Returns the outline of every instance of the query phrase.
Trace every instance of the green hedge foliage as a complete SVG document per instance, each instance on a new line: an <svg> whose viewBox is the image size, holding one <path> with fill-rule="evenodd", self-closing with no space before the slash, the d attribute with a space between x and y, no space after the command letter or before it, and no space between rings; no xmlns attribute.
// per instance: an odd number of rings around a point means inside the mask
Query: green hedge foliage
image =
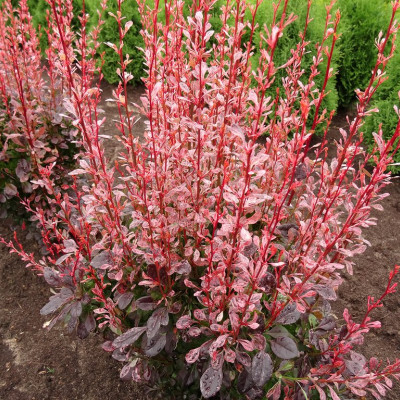
<svg viewBox="0 0 400 400"><path fill-rule="evenodd" d="M47 24L46 19L46 10L49 9L49 5L47 4L46 0L28 0L28 4L30 12L32 16L34 26L39 29L39 27L46 28ZM73 0L73 9L74 17L72 21L72 28L75 30L80 27L80 23L78 17L82 12L82 0ZM96 15L97 3L99 2L96 0L90 0L85 2L85 6L86 12L90 15ZM39 31L41 32L40 41L42 51L44 51L48 45L46 33L43 28ZM18 3L18 1L14 1L13 3Z"/></svg>
<svg viewBox="0 0 400 400"><path fill-rule="evenodd" d="M386 0L338 0L337 5L341 12L342 17L340 24L340 29L342 36L339 42L340 56L337 80L337 87L339 98L339 106L348 107L355 98L354 90L358 89L363 89L367 86L371 76L371 72L375 64L377 55L377 50L375 44L375 40L380 31L384 31L389 22L391 14L391 9L390 2Z"/></svg>
<svg viewBox="0 0 400 400"><path fill-rule="evenodd" d="M393 134L397 125L398 117L394 109L393 105L397 105L400 109L399 91L400 93L400 39L396 42L397 49L393 58L389 61L386 72L387 72L388 80L383 83L376 93L372 105L373 108L378 108L380 113L375 113L368 117L363 130L365 133L365 140L370 146L370 150L372 149L374 142L372 132L378 132L380 123L382 124L383 136L387 141ZM394 166L390 168L394 173L400 174L400 166ZM400 163L400 153L397 153L394 160L394 163Z"/></svg>
<svg viewBox="0 0 400 400"><path fill-rule="evenodd" d="M129 54L131 61L126 70L132 74L134 78L131 82L135 83L139 83L144 75L143 57L142 52L137 48L145 46L140 32L141 28L140 17L137 4L135 0L125 1L122 5L122 14L126 17L126 21L131 20L135 22L126 35L124 42L124 55ZM115 51L103 44L99 49L99 53L105 52L103 71L105 79L110 83L115 83L119 81L116 71L119 66L119 58ZM117 23L112 16L106 14L104 24L100 38L102 42L110 42L116 44L119 42L118 29ZM217 32L222 24L219 18L218 7L216 6L210 19L212 26ZM108 12L115 13L117 9L117 0L108 0ZM164 4L162 0L160 2L160 13L158 17L160 21L165 21ZM184 13L189 13L189 7L193 4L192 0L185 0ZM223 0L218 0L218 4L222 5Z"/></svg>
<svg viewBox="0 0 400 400"><path fill-rule="evenodd" d="M283 35L279 40L274 60L277 66L283 65L291 56L291 49L295 48L297 44L300 40L299 33L304 30L307 10L307 1L301 0L290 0L288 7L287 14L293 13L299 17L286 28ZM306 40L310 42L308 46L308 53L304 55L303 64L303 68L307 77L312 61L313 56L316 54L315 45L322 40L324 31L326 12L325 5L329 3L328 0L315 0L312 4L310 11L310 17L314 19L309 25L306 36ZM338 105L338 95L336 89L336 77L332 77L329 81L327 87L327 94L323 101L321 109L327 108L328 112L336 109ZM269 25L273 17L273 11L272 2L264 1L260 6L256 20L259 25L258 29L262 29L263 25ZM320 74L315 78L317 87L322 87L325 76L326 66L326 61L320 65ZM284 69L279 69L274 83L274 89L282 86L282 78L287 75ZM338 52L336 50L331 66L335 71L338 66ZM257 51L252 60L253 65L258 66L258 54ZM260 44L256 41L256 52Z"/></svg>
<svg viewBox="0 0 400 400"><path fill-rule="evenodd" d="M144 75L143 64L143 54L137 47L143 47L144 43L140 33L141 28L140 17L136 0L125 1L122 5L122 15L126 16L126 21L132 20L133 24L126 36L124 42L124 55L129 54L131 61L127 68L127 72L131 73L134 78L131 82L140 83L140 78ZM103 43L99 48L99 53L105 52L103 71L104 77L109 83L115 83L119 81L116 71L120 64L119 58L115 51ZM118 26L116 20L112 16L107 14L104 18L105 20L100 37L100 41L118 44L119 40ZM109 0L108 3L107 11L115 14L117 10L117 0Z"/></svg>

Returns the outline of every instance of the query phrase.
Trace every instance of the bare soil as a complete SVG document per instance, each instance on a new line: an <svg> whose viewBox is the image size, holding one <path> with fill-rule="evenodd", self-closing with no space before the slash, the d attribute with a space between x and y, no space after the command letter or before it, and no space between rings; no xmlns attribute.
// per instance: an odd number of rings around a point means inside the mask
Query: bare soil
<svg viewBox="0 0 400 400"><path fill-rule="evenodd" d="M103 341L99 335L94 334L83 341L67 335L62 328L55 328L48 333L42 326L46 319L39 314L39 310L46 303L51 293L47 284L41 279L25 268L17 256L8 253L6 248L0 247L0 400L74 400L121 399L146 400L142 389L133 383L120 381L119 376L120 363L114 360L99 347ZM339 290L339 299L334 306L340 319L342 311L346 306L356 321L362 319L366 308L367 295L379 296L385 289L389 270L400 263L400 179L395 179L388 189L390 196L383 201L384 212L373 212L378 219L378 224L365 232L366 237L373 245L363 255L357 258L353 276L346 276L346 280ZM376 318L382 321L382 329L369 334L362 351L367 357L376 356L381 359L388 359L400 358L400 294L394 294L387 300L384 308L375 313ZM106 126L106 134L115 131L112 121L116 111L115 106L104 105L105 115L109 121ZM339 127L346 124L344 116L339 114L334 121L330 135L332 141L337 135ZM117 157L119 147L110 141L106 146L106 152L110 160ZM0 223L0 236L10 237L11 221ZM385 399L394 400L400 399L400 385L396 382L393 390ZM29 251L38 251L38 243L32 239L23 241ZM137 101L144 89L132 91L133 101ZM111 97L112 86L104 86L106 97ZM135 132L142 132L143 122L139 122Z"/></svg>
<svg viewBox="0 0 400 400"><path fill-rule="evenodd" d="M101 349L102 337L94 334L82 341L65 333L62 328L56 327L50 331L41 328L46 319L39 314L40 309L46 304L51 293L46 282L26 268L17 256L9 254L2 246L0 262L0 400L77 400L120 399L145 400L140 394L140 389L135 384L119 381L120 363L114 360ZM31 240L23 240L30 251L37 251L37 244ZM8 236L9 226L0 226L0 235Z"/></svg>

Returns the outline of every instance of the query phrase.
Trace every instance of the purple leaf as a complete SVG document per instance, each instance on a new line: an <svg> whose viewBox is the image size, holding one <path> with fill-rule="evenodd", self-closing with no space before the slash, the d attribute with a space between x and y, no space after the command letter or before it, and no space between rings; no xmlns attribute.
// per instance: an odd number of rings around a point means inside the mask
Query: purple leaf
<svg viewBox="0 0 400 400"><path fill-rule="evenodd" d="M103 251L95 256L91 261L90 265L94 267L95 268L104 268L104 267L112 264L112 259L109 251Z"/></svg>
<svg viewBox="0 0 400 400"><path fill-rule="evenodd" d="M31 166L29 162L28 164L28 161L24 159L20 159L22 160L19 160L18 164L15 170L15 172L17 176L21 182L26 182L28 181L31 169Z"/></svg>
<svg viewBox="0 0 400 400"><path fill-rule="evenodd" d="M43 315L47 315L52 313L68 302L73 299L73 292L69 289L65 288L61 288L63 289L58 293L50 297L50 299L48 303L40 310L40 314Z"/></svg>
<svg viewBox="0 0 400 400"><path fill-rule="evenodd" d="M165 351L169 354L171 355L176 348L178 340L178 338L175 332L171 329L169 329L167 333L166 338L167 342L165 346Z"/></svg>
<svg viewBox="0 0 400 400"><path fill-rule="evenodd" d="M138 308L142 310L147 311L155 309L157 305L156 304L153 299L149 296L144 296L146 297L139 298L136 302L137 309Z"/></svg>
<svg viewBox="0 0 400 400"><path fill-rule="evenodd" d="M142 347L144 351L145 354L149 357L153 357L160 353L164 348L166 344L166 333L165 333L158 331L157 335L153 336L152 338L148 338L147 335L144 338L142 343Z"/></svg>
<svg viewBox="0 0 400 400"><path fill-rule="evenodd" d="M254 387L253 386L246 394L247 398L250 400L252 400L261 399L263 395L263 391L261 389Z"/></svg>
<svg viewBox="0 0 400 400"><path fill-rule="evenodd" d="M133 293L129 292L124 292L118 299L118 307L122 310L123 310L129 306L133 298Z"/></svg>
<svg viewBox="0 0 400 400"><path fill-rule="evenodd" d="M173 304L168 306L168 309L169 313L176 314L181 310L182 306L183 305L179 302L174 302Z"/></svg>
<svg viewBox="0 0 400 400"><path fill-rule="evenodd" d="M71 239L68 239L63 241L64 250L62 250L66 253L74 253L78 249L76 244L75 240Z"/></svg>
<svg viewBox="0 0 400 400"><path fill-rule="evenodd" d="M72 314L72 312L70 312L70 317L67 324L66 328L68 333L70 334L74 331L77 326L79 319L78 317ZM72 304L71 311L74 306Z"/></svg>
<svg viewBox="0 0 400 400"><path fill-rule="evenodd" d="M322 297L327 300L335 301L337 299L337 295L334 289L330 287L323 285L322 285L317 284L313 286L313 289Z"/></svg>
<svg viewBox="0 0 400 400"><path fill-rule="evenodd" d="M44 267L43 272L44 279L45 279L47 283L51 286L60 286L61 284L61 280L59 272L53 269L48 267Z"/></svg>
<svg viewBox="0 0 400 400"><path fill-rule="evenodd" d="M200 346L200 357L204 357L205 358L209 357L209 350L213 341L214 340L209 340L205 342Z"/></svg>
<svg viewBox="0 0 400 400"><path fill-rule="evenodd" d="M65 304L57 316L52 319L47 327L48 330L52 329L52 328L57 322L61 321L66 317L70 310L70 308L73 306L70 304Z"/></svg>
<svg viewBox="0 0 400 400"><path fill-rule="evenodd" d="M118 348L114 350L112 354L112 358L118 361L123 361L121 362L127 361L128 358L126 353L123 348Z"/></svg>
<svg viewBox="0 0 400 400"><path fill-rule="evenodd" d="M65 254L63 255L57 259L55 265L60 265L66 260L70 257L71 257L71 254Z"/></svg>
<svg viewBox="0 0 400 400"><path fill-rule="evenodd" d="M185 359L187 363L191 364L197 361L199 357L200 353L200 347L191 350L186 354Z"/></svg>
<svg viewBox="0 0 400 400"><path fill-rule="evenodd" d="M85 323L85 325L86 329L90 332L94 330L96 326L96 322L93 313L89 313L86 318Z"/></svg>
<svg viewBox="0 0 400 400"><path fill-rule="evenodd" d="M120 372L120 379L124 381L128 381L133 380L133 378L132 374L135 367L135 366L130 363L125 365L124 366Z"/></svg>
<svg viewBox="0 0 400 400"><path fill-rule="evenodd" d="M9 198L16 196L18 192L16 186L12 184L8 183L6 183L4 189L4 194Z"/></svg>
<svg viewBox="0 0 400 400"><path fill-rule="evenodd" d="M206 310L202 309L195 309L193 314L195 318L201 321L206 321L207 319Z"/></svg>
<svg viewBox="0 0 400 400"><path fill-rule="evenodd" d="M289 332L282 326L276 325L278 326L275 326L270 330L266 333L269 335L273 337L273 338L286 337L290 336Z"/></svg>
<svg viewBox="0 0 400 400"><path fill-rule="evenodd" d="M269 379L271 378L273 370L273 365L270 355L264 352L265 351L261 351L255 355L252 361L252 378L255 385L260 388L264 386Z"/></svg>
<svg viewBox="0 0 400 400"><path fill-rule="evenodd" d="M244 247L243 251L243 255L247 257L248 258L250 258L257 252L258 248L254 243L252 243Z"/></svg>
<svg viewBox="0 0 400 400"><path fill-rule="evenodd" d="M279 324L286 325L295 323L300 318L301 314L297 309L296 304L294 303L290 303L281 311L277 319L276 318L276 323Z"/></svg>
<svg viewBox="0 0 400 400"><path fill-rule="evenodd" d="M295 344L294 340L288 337L280 337L271 342L271 348L272 350L279 358L284 359L291 359L299 356L299 354L296 343Z"/></svg>
<svg viewBox="0 0 400 400"><path fill-rule="evenodd" d="M365 372L364 371L363 365L355 361L351 360L347 360L346 359L345 364L348 370L351 374L355 376L361 375Z"/></svg>
<svg viewBox="0 0 400 400"><path fill-rule="evenodd" d="M176 324L176 327L179 329L186 329L190 327L194 322L190 317L189 315L184 315L180 317Z"/></svg>
<svg viewBox="0 0 400 400"><path fill-rule="evenodd" d="M351 350L350 358L351 356L351 360L345 360L345 363L347 368L350 372L352 374L355 376L361 375L365 373L365 371L366 359L362 354L352 351Z"/></svg>
<svg viewBox="0 0 400 400"><path fill-rule="evenodd" d="M33 187L30 182L23 182L21 185L22 189L24 193L28 194L33 192Z"/></svg>
<svg viewBox="0 0 400 400"><path fill-rule="evenodd" d="M55 296L51 296L50 301L40 310L40 314L43 315L47 315L52 313L62 306L64 303L65 305L65 300L59 297L61 296L57 295L53 295Z"/></svg>
<svg viewBox="0 0 400 400"><path fill-rule="evenodd" d="M167 271L166 273L166 268L163 266L157 269L157 266L154 264L149 264L147 267L147 275L152 279L157 282L163 283L167 282L168 278Z"/></svg>
<svg viewBox="0 0 400 400"><path fill-rule="evenodd" d="M223 375L222 370L219 369L217 370L211 367L209 367L202 376L200 380L200 387L203 397L207 399L214 396L221 388Z"/></svg>
<svg viewBox="0 0 400 400"><path fill-rule="evenodd" d="M244 352L236 351L236 358L238 362L242 364L242 365L246 367L250 367L251 363L251 359L249 355L250 354L248 354Z"/></svg>
<svg viewBox="0 0 400 400"><path fill-rule="evenodd" d="M243 369L243 371L239 374L237 386L239 392L243 394L250 390L254 383L253 384L252 376L247 369Z"/></svg>
<svg viewBox="0 0 400 400"><path fill-rule="evenodd" d="M70 312L72 317L79 317L81 315L82 311L82 303L79 301L75 301L77 302L74 302L71 308L71 310Z"/></svg>
<svg viewBox="0 0 400 400"><path fill-rule="evenodd" d="M147 327L135 327L130 329L117 338L113 341L113 346L117 348L125 347L133 343L138 340L141 335L147 330Z"/></svg>
<svg viewBox="0 0 400 400"><path fill-rule="evenodd" d="M89 331L87 330L85 325L83 321L80 321L77 328L77 335L80 339L84 339L89 336Z"/></svg>
<svg viewBox="0 0 400 400"><path fill-rule="evenodd" d="M169 318L167 310L164 306L154 311L152 315L149 318L147 322L147 337L150 339L155 336L158 332L160 328L161 325L167 325L169 321Z"/></svg>
<svg viewBox="0 0 400 400"><path fill-rule="evenodd" d="M74 295L74 294L71 289L64 287L60 290L59 294L61 298L70 300Z"/></svg>
<svg viewBox="0 0 400 400"><path fill-rule="evenodd" d="M299 229L298 225L291 223L286 223L288 224L284 224L277 226L277 229L283 237L287 239L289 235L289 230L292 229L297 230Z"/></svg>
<svg viewBox="0 0 400 400"><path fill-rule="evenodd" d="M296 166L294 176L296 181L304 180L307 176L307 171L306 167L304 163L301 163Z"/></svg>
<svg viewBox="0 0 400 400"><path fill-rule="evenodd" d="M266 341L265 337L261 334L254 334L253 337L252 341L256 350L264 351L266 345Z"/></svg>
<svg viewBox="0 0 400 400"><path fill-rule="evenodd" d="M317 328L325 331L329 331L333 330L336 326L336 321L334 317L333 316L329 316L323 318Z"/></svg>
<svg viewBox="0 0 400 400"><path fill-rule="evenodd" d="M187 330L188 335L192 337L196 337L201 335L202 331L199 327L191 326L193 327L190 327L188 331Z"/></svg>
<svg viewBox="0 0 400 400"><path fill-rule="evenodd" d="M258 286L267 293L271 293L276 287L276 279L273 274L267 272L259 279Z"/></svg>
<svg viewBox="0 0 400 400"><path fill-rule="evenodd" d="M89 313L84 320L80 321L80 322L77 328L77 334L80 339L84 339L88 336L91 331L95 329L96 325L96 323L94 317L92 313Z"/></svg>
<svg viewBox="0 0 400 400"><path fill-rule="evenodd" d="M185 275L189 275L191 271L191 267L190 263L186 260L185 260L174 267L174 272L178 274Z"/></svg>
<svg viewBox="0 0 400 400"><path fill-rule="evenodd" d="M113 345L111 340L104 342L101 347L102 347L103 350L107 352L112 352L116 349L115 348Z"/></svg>

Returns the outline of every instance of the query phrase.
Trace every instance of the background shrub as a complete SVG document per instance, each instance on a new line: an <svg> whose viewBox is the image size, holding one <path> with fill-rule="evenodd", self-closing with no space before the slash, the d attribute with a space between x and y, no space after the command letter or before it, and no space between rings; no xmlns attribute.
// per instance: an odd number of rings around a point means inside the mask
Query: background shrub
<svg viewBox="0 0 400 400"><path fill-rule="evenodd" d="M287 27L279 41L277 49L275 62L276 66L284 65L291 56L292 49L294 49L299 41L299 34L303 31L305 24L307 12L307 1L301 0L293 0L288 3L287 15L292 13L298 17L296 20ZM310 13L311 21L307 30L306 39L310 43L307 47L307 54L304 55L302 66L305 71L305 75L302 81L308 76L316 51L316 44L321 42L324 33L326 14L325 6L331 2L327 0L318 0L312 2ZM336 109L338 105L338 96L336 88L336 77L332 77L328 82L326 95L322 103L321 109L326 108L328 112ZM257 16L256 21L259 25L258 32L262 32L264 24L270 26L273 16L273 7L272 2L265 1L261 3ZM282 91L282 78L286 77L287 73L285 68L281 68L277 72L271 93L279 87ZM319 67L320 74L315 79L316 87L321 88L325 77L326 63L326 59ZM260 55L259 48L259 44L260 38L258 33L254 41L256 48L252 61L253 67L257 66ZM335 50L331 66L335 71L338 66L338 51ZM278 17L282 14L282 4L279 10ZM311 112L309 122L315 116ZM329 40L326 45L331 45ZM319 132L323 129L320 125Z"/></svg>
<svg viewBox="0 0 400 400"><path fill-rule="evenodd" d="M68 113L64 106L65 95L63 81L64 77L53 63L50 69L43 64L41 49L32 16L28 12L27 0L21 0L15 8L7 0L0 6L0 203L4 203L1 214L4 218L9 210L13 210L15 215L26 209L20 206L21 200L29 202L31 207L47 211L48 202L46 198L48 194L39 181L45 168L54 181L54 185L59 187L65 182L68 170L74 163L73 156L76 150L76 131L65 117ZM54 55L54 48L49 48L48 56Z"/></svg>
<svg viewBox="0 0 400 400"><path fill-rule="evenodd" d="M387 26L391 15L391 9L390 2L385 0L338 0L337 6L341 11L342 16L339 30L343 34L339 42L340 56L338 64L337 87L339 98L339 106L346 107L355 100L355 90L359 89L363 90L366 87L371 76L371 72L375 64L377 53L377 49L374 42L383 26ZM400 64L396 66L400 71Z"/></svg>
<svg viewBox="0 0 400 400"><path fill-rule="evenodd" d="M375 95L371 108L377 108L380 112L374 113L367 118L363 130L365 133L365 139L370 151L374 144L372 132L378 132L380 124L382 125L383 137L386 139L390 138L396 128L398 120L398 116L393 105L399 106L400 78L400 53L397 51L389 62L386 71L388 78L380 87ZM389 168L392 172L397 174L400 173L400 166L390 166ZM400 154L394 154L394 163L400 163ZM397 49L399 48L400 44L399 38L397 41Z"/></svg>
<svg viewBox="0 0 400 400"><path fill-rule="evenodd" d="M141 27L140 16L136 0L122 2L122 14L126 17L125 21L133 21L133 25L130 29L125 37L123 51L124 57L128 54L131 61L126 70L133 75L132 83L140 83L144 73L144 65L143 52L137 48L143 48L144 43L140 33ZM110 83L117 83L119 79L116 71L120 64L120 59L113 49L103 43L99 48L99 53L105 52L104 65L102 71L106 80ZM110 42L115 44L119 44L119 34L117 22L113 16L105 14L105 23L102 29L100 39L103 42ZM115 14L118 9L118 4L117 0L109 0L107 8L107 12Z"/></svg>
<svg viewBox="0 0 400 400"><path fill-rule="evenodd" d="M123 50L124 56L129 55L131 61L127 67L127 72L133 75L132 83L137 84L142 83L141 79L145 74L143 52L137 48L143 48L144 43L140 32L142 28L137 2L136 0L123 2L121 7L122 13L126 17L125 21L133 21L133 25L128 32L124 39L124 48ZM119 56L109 46L102 44L99 49L98 54L105 52L104 65L102 71L107 82L114 84L118 82L119 78L116 72L120 62ZM113 16L107 14L105 17L105 23L102 29L100 38L102 42L110 42L115 44L119 44L118 24ZM212 16L210 20L214 30L217 31L221 28L220 9L224 0L218 0L215 7L212 11ZM165 17L164 2L161 0L159 8L158 21L165 24ZM108 5L108 11L114 14L118 8L118 0L109 0ZM193 4L193 0L184 0L184 6L183 11L185 16L189 15L190 8ZM147 2L150 7L155 3L151 0Z"/></svg>
<svg viewBox="0 0 400 400"><path fill-rule="evenodd" d="M29 11L32 17L32 21L35 28L40 31L39 37L41 50L44 51L48 46L48 41L46 33L44 29L47 27L46 15L49 10L49 6L47 0L28 0ZM74 14L71 25L74 31L78 31L80 28L79 16L81 15L82 11L82 0L73 0L72 4L73 6L73 12ZM99 3L95 0L85 0L85 6L86 12L90 14L93 20L94 25L97 16L95 11L99 7ZM18 0L15 0L12 2L14 6L18 6Z"/></svg>

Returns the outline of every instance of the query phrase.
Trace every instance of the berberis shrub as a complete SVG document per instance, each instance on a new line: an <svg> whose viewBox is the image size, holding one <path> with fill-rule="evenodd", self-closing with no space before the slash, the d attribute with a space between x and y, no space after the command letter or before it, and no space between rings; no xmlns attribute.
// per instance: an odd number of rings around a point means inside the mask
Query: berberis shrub
<svg viewBox="0 0 400 400"><path fill-rule="evenodd" d="M38 183L46 189L56 213L50 217L37 209L36 213L49 254L38 262L14 241L7 244L52 286L53 294L40 313L53 316L47 325L63 322L82 339L95 329L104 333L104 349L124 364L120 378L145 383L155 392L171 398L272 399L336 399L372 395L379 400L392 385L391 377L400 378L400 359L388 364L373 358L367 361L358 348L368 330L380 328L380 322L371 320L371 314L396 287L394 280L399 268L394 269L380 298L369 297L364 318L356 323L346 308L341 319L335 316L329 303L335 301L343 270L352 273L352 256L363 253L368 243L363 237L363 229L375 223L369 211L379 208L391 175L386 170L400 134L400 122L387 142L381 132L376 133L373 155L364 152L361 130L372 96L381 84L388 59L392 56L399 0L395 1L388 31L377 38L378 59L366 89L358 92L357 112L347 129L342 129L335 158L328 160L326 134L333 117L321 108L331 71L340 13L331 14L333 4L327 7L326 25L309 71L301 68L308 46L305 35L312 21L307 17L297 45L284 65L274 64L277 45L296 16L278 11L278 6L287 9L289 0L278 1L271 25L262 29L259 67L253 72L250 67L256 15L260 2L250 7L244 0L229 1L222 7L220 32L211 31L209 22L214 0L194 1L188 17L183 16L183 1L171 0L164 4L165 23L159 23L159 0L150 7L145 0L139 1L146 68L145 93L138 107L147 123L143 137L136 135L133 108L126 89L131 76L126 70L131 59L124 57L123 41L133 23L117 11L114 15L119 31L120 44L109 44L122 61L117 73L121 80L110 101L115 103L119 118L117 128L123 149L118 160L109 166L104 154L101 130L104 122L99 111L100 85L89 85L91 55L85 51L88 35L84 28L75 40L65 19L71 6L70 0L50 0L54 30L53 42L59 66L65 73L67 89L64 101L83 148L71 187L57 193L47 167L42 169ZM287 70L280 93L271 90L277 69ZM317 125L325 132L320 145L310 142ZM322 87L313 83L325 64ZM369 173L365 166L373 158L377 166ZM250 24L243 22L246 10L252 15ZM314 116L310 129L306 123L310 114Z"/></svg>
<svg viewBox="0 0 400 400"><path fill-rule="evenodd" d="M72 156L75 147L73 143L75 130L68 120L63 117L67 112L62 101L65 89L64 78L58 68L54 53L57 49L53 47L47 50L48 62L46 66L42 64L40 44L27 4L27 0L21 0L15 9L9 0L5 0L0 7L0 203L5 203L0 216L6 216L7 211L19 204L21 198L30 202L32 206L45 209L48 203L46 199L47 195L36 181L40 176L40 169L48 165L51 178L55 184L61 185L64 181L66 169L73 164ZM48 35L50 39L53 33L49 30Z"/></svg>

